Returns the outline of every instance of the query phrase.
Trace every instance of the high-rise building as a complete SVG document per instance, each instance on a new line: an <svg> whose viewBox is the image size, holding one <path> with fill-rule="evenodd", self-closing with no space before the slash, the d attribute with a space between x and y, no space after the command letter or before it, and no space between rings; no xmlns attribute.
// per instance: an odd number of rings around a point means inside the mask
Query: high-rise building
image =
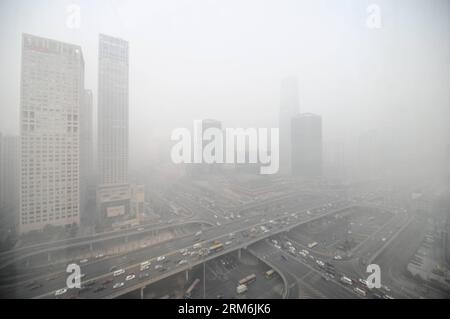
<svg viewBox="0 0 450 319"><path fill-rule="evenodd" d="M292 157L292 172L294 176L313 177L319 177L322 173L322 118L318 115L307 113L296 115L292 120L291 125Z"/></svg>
<svg viewBox="0 0 450 319"><path fill-rule="evenodd" d="M93 98L92 91L88 90L84 90L80 113L80 199L80 219L83 224L90 224L93 220L95 209L93 209L91 203L95 201L95 195L91 196L95 193L94 169L93 164L94 158L93 154L94 150L93 139Z"/></svg>
<svg viewBox="0 0 450 319"><path fill-rule="evenodd" d="M98 158L99 180L99 185L115 185L128 183L128 140L129 128L128 124L129 104L129 89L128 85L129 71L129 49L128 42L124 40L101 34L99 38L98 91Z"/></svg>
<svg viewBox="0 0 450 319"><path fill-rule="evenodd" d="M280 135L280 167L279 171L283 174L291 174L291 121L293 117L299 113L299 104L298 81L296 77L291 76L284 79L281 84L280 97L279 129Z"/></svg>
<svg viewBox="0 0 450 319"><path fill-rule="evenodd" d="M22 39L20 130L21 134L20 189L20 209L19 232L23 233L33 230L41 230L47 225L67 225L78 224L80 219L79 168L79 135L80 107L84 92L84 60L80 46L25 34Z"/></svg>
<svg viewBox="0 0 450 319"><path fill-rule="evenodd" d="M97 192L97 221L102 229L114 229L133 226L139 223L139 219L144 209L144 187L140 185L130 185L128 167L129 146L128 142L129 132L129 46L127 41L117 38L101 34L99 38L98 105L98 172L99 178Z"/></svg>
<svg viewBox="0 0 450 319"><path fill-rule="evenodd" d="M18 199L19 189L19 136L11 136L7 135L2 137L0 134L0 198L2 199L0 202L0 210L8 216L3 215L2 218L8 217L3 220L8 222L9 226L16 226L18 222L18 207L19 203Z"/></svg>

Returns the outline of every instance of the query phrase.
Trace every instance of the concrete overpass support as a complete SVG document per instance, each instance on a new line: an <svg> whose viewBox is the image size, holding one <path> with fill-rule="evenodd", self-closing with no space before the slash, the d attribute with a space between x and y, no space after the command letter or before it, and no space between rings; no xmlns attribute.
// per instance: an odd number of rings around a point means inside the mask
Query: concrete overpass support
<svg viewBox="0 0 450 319"><path fill-rule="evenodd" d="M186 270L185 273L185 277L187 283L189 279L189 270Z"/></svg>
<svg viewBox="0 0 450 319"><path fill-rule="evenodd" d="M143 288L140 288L140 298L141 300L144 299L144 291L145 287L141 287Z"/></svg>
<svg viewBox="0 0 450 319"><path fill-rule="evenodd" d="M238 252L238 260L241 260L241 249L239 249Z"/></svg>

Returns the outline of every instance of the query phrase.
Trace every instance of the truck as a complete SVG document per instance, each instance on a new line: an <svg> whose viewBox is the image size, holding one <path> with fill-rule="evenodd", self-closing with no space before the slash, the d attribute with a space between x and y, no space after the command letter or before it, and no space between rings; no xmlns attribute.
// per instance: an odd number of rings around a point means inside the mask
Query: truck
<svg viewBox="0 0 450 319"><path fill-rule="evenodd" d="M308 248L310 248L310 249L315 247L319 244L317 242L313 242L309 244L308 243Z"/></svg>
<svg viewBox="0 0 450 319"><path fill-rule="evenodd" d="M238 285L236 289L237 294L241 294L247 291L248 289L248 287L244 284L240 284L242 285Z"/></svg>
<svg viewBox="0 0 450 319"><path fill-rule="evenodd" d="M348 285L352 285L353 283L351 279L345 276L342 276L340 279L343 283Z"/></svg>

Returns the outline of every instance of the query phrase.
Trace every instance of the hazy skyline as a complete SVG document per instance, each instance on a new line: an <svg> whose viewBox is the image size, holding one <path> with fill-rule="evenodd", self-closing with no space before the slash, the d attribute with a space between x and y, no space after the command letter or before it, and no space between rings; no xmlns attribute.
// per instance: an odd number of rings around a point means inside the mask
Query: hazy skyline
<svg viewBox="0 0 450 319"><path fill-rule="evenodd" d="M0 7L2 51L0 60L2 69L0 101L0 132L18 134L21 34L26 33L81 45L86 63L86 88L94 91L94 111L97 107L98 34L103 33L122 38L130 43L130 152L133 157L149 148L155 135L169 141L171 128L190 126L193 119L215 118L232 127L277 127L280 102L280 85L284 76L298 76L301 111L319 114L323 117L324 140L338 138L357 139L360 133L375 129L388 136L395 131L405 148L418 146L436 150L449 142L450 130L448 123L450 116L448 88L450 84L449 1L353 1L319 1L312 3L296 1L168 1L161 2L135 1L3 1ZM381 9L381 29L370 29L366 27L367 6L375 2ZM77 4L81 9L80 29L66 28L67 6Z"/></svg>

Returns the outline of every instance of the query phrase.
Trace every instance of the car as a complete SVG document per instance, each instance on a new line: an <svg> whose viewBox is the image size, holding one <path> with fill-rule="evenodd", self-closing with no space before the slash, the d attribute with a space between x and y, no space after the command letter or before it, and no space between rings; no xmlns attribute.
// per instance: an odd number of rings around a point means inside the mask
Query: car
<svg viewBox="0 0 450 319"><path fill-rule="evenodd" d="M225 245L227 246L232 244L232 241L229 241L225 242Z"/></svg>
<svg viewBox="0 0 450 319"><path fill-rule="evenodd" d="M55 292L55 296L59 296L64 294L68 291L67 290L66 288L61 288L63 289L60 289Z"/></svg>
<svg viewBox="0 0 450 319"><path fill-rule="evenodd" d="M336 260L340 260L343 258L339 255L337 255L332 258Z"/></svg>
<svg viewBox="0 0 450 319"><path fill-rule="evenodd" d="M122 282L117 282L119 283L115 283L113 286L113 290L114 289L120 288L124 286L124 283Z"/></svg>
<svg viewBox="0 0 450 319"><path fill-rule="evenodd" d="M281 255L281 259L285 261L287 261L287 257L286 257L283 255Z"/></svg>
<svg viewBox="0 0 450 319"><path fill-rule="evenodd" d="M97 254L95 257L96 259L100 259L104 257L105 257L105 255L100 253L101 254Z"/></svg>
<svg viewBox="0 0 450 319"><path fill-rule="evenodd" d="M196 243L198 244L193 245L193 249L198 249L202 247L201 243Z"/></svg>
<svg viewBox="0 0 450 319"><path fill-rule="evenodd" d="M119 276L125 273L125 270L124 269L121 269L114 271L113 275L114 277Z"/></svg>
<svg viewBox="0 0 450 319"><path fill-rule="evenodd" d="M159 256L157 259L158 262L165 260L165 256Z"/></svg>
<svg viewBox="0 0 450 319"><path fill-rule="evenodd" d="M187 264L187 260L183 259L179 261L178 264L179 265Z"/></svg>
<svg viewBox="0 0 450 319"><path fill-rule="evenodd" d="M81 264L83 264L88 262L88 259L86 258L81 260L78 262Z"/></svg>
<svg viewBox="0 0 450 319"><path fill-rule="evenodd" d="M155 268L153 269L157 270L162 268L162 265L155 265Z"/></svg>
<svg viewBox="0 0 450 319"><path fill-rule="evenodd" d="M135 274L128 274L130 275L126 276L125 280L128 281L135 279Z"/></svg>
<svg viewBox="0 0 450 319"><path fill-rule="evenodd" d="M280 249L281 249L281 246L277 245L274 245L275 248Z"/></svg>
<svg viewBox="0 0 450 319"><path fill-rule="evenodd" d="M358 282L365 287L369 287L368 286L367 280L360 278L359 277Z"/></svg>

